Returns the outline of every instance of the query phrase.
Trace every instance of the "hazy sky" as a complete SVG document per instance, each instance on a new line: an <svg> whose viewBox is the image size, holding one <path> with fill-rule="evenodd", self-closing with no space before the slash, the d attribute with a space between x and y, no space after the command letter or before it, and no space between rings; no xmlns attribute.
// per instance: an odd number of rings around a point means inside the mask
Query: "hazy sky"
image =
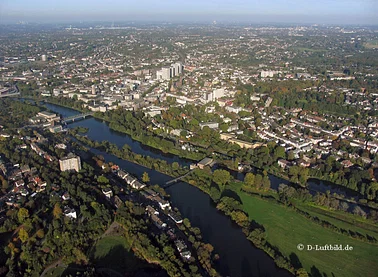
<svg viewBox="0 0 378 277"><path fill-rule="evenodd" d="M266 22L311 23L349 23L378 24L378 0L255 0L134 0L41 0L0 0L0 23L23 21L55 22L70 21L93 21L112 20L119 21L142 20L187 21L206 20L249 21L253 23Z"/></svg>

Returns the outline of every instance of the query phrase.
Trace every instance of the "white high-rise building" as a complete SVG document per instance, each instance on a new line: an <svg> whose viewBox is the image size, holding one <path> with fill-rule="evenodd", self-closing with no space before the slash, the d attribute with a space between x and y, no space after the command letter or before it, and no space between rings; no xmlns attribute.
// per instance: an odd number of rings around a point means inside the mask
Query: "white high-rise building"
<svg viewBox="0 0 378 277"><path fill-rule="evenodd" d="M181 62L177 62L168 67L164 67L160 70L157 70L156 75L157 80L170 80L170 79L183 73L183 66Z"/></svg>
<svg viewBox="0 0 378 277"><path fill-rule="evenodd" d="M179 75L181 75L183 72L183 66L181 62L175 62L177 63L173 64L174 67L176 72L176 76Z"/></svg>
<svg viewBox="0 0 378 277"><path fill-rule="evenodd" d="M212 92L208 93L205 92L204 95L204 99L206 102L210 102L214 100L213 97L213 93Z"/></svg>
<svg viewBox="0 0 378 277"><path fill-rule="evenodd" d="M171 68L169 67L165 67L163 68L162 69L163 75L163 79L166 80L170 80L171 76L172 78L171 73Z"/></svg>
<svg viewBox="0 0 378 277"><path fill-rule="evenodd" d="M162 80L163 78L162 79L163 73L163 71L161 70L157 70L156 75L156 79L158 80Z"/></svg>
<svg viewBox="0 0 378 277"><path fill-rule="evenodd" d="M213 100L215 100L222 97L226 95L225 89L221 88L219 89L217 89L213 91Z"/></svg>
<svg viewBox="0 0 378 277"><path fill-rule="evenodd" d="M170 68L170 74L171 78L172 78L178 75L175 67L172 65Z"/></svg>
<svg viewBox="0 0 378 277"><path fill-rule="evenodd" d="M41 57L42 61L45 61L43 62L47 61L47 57L44 53Z"/></svg>
<svg viewBox="0 0 378 277"><path fill-rule="evenodd" d="M261 71L261 78L265 78L270 77L270 78L275 77L273 76L279 73L279 71L273 71L269 70L271 71Z"/></svg>
<svg viewBox="0 0 378 277"><path fill-rule="evenodd" d="M59 160L60 168L61 171L75 170L77 172L81 170L81 161L79 156L75 156L74 154L70 153L69 155Z"/></svg>

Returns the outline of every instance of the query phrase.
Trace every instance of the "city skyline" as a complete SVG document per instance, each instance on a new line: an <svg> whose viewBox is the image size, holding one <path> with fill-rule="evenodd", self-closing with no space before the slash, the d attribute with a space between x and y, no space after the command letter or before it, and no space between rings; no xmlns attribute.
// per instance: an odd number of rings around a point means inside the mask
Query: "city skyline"
<svg viewBox="0 0 378 277"><path fill-rule="evenodd" d="M256 0L250 1L243 0L229 1L197 1L178 2L170 0L164 1L158 1L144 0L136 2L114 0L106 3L102 2L85 0L80 2L69 0L62 2L39 0L31 2L24 0L9 1L5 0L0 5L0 23L15 23L20 21L37 22L99 21L160 21L183 22L195 21L208 22L213 21L263 23L302 23L335 24L378 24L378 19L376 15L378 11L378 3L373 0L362 0L358 1L344 0L321 1L277 0L262 3Z"/></svg>

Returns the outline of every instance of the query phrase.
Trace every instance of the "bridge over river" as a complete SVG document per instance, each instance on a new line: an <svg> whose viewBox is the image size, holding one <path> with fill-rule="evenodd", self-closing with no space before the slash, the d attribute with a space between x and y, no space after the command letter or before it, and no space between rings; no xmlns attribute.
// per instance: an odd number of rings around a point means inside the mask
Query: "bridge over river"
<svg viewBox="0 0 378 277"><path fill-rule="evenodd" d="M85 119L85 118L93 115L95 113L93 112L89 112L87 113L79 114L67 117L62 119L62 123L65 124L66 124L77 121L78 120Z"/></svg>
<svg viewBox="0 0 378 277"><path fill-rule="evenodd" d="M173 185L175 183L179 181L190 174L193 170L191 170L185 174L174 179L168 181L163 185L161 186L164 188L166 188Z"/></svg>

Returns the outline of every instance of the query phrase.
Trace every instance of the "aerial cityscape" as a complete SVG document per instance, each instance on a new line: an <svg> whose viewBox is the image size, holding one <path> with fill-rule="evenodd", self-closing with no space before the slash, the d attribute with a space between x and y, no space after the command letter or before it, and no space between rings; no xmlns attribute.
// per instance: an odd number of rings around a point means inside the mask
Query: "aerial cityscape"
<svg viewBox="0 0 378 277"><path fill-rule="evenodd" d="M0 276L222 276L241 277L264 276L337 277L378 276L378 17L378 5L373 1L331 1L323 14L320 7L329 2L275 1L259 5L253 1L198 1L178 3L173 1L129 3L120 1L106 4L94 1L52 3L40 0L32 3L27 1L3 1L0 8Z"/></svg>

